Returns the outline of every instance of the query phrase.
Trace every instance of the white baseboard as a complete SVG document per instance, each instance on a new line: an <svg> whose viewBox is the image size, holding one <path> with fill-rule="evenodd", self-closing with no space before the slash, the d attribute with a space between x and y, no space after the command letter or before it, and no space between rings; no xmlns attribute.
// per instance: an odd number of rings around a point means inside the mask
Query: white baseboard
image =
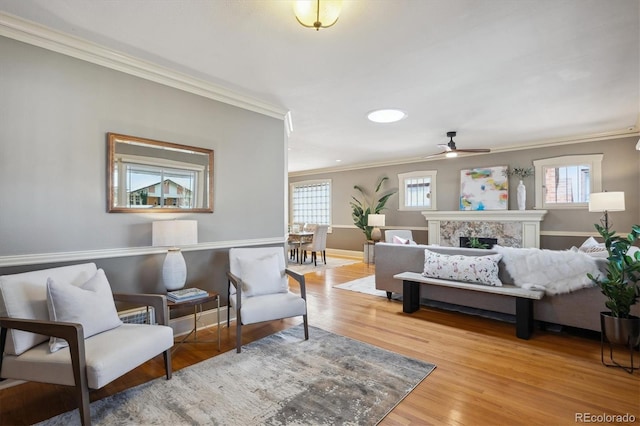
<svg viewBox="0 0 640 426"><path fill-rule="evenodd" d="M191 315L182 316L169 321L169 326L173 329L174 337L177 337L186 335L192 331L194 327L194 314L189 314ZM209 328L217 325L217 309L212 309L197 313L197 330ZM227 306L220 306L220 327L226 326L228 309L227 311ZM236 317L231 317L230 320L234 321Z"/></svg>
<svg viewBox="0 0 640 426"><path fill-rule="evenodd" d="M0 390L8 388L14 386L24 383L26 383L26 381L14 379L7 379L5 380L0 382Z"/></svg>

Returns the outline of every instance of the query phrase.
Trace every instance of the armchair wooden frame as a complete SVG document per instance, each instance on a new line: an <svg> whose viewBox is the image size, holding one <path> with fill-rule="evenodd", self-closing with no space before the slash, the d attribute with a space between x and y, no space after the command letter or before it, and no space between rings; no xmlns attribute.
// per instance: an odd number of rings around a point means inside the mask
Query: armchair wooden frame
<svg viewBox="0 0 640 426"><path fill-rule="evenodd" d="M75 384L76 394L82 425L91 425L90 401L85 356L85 342L82 324L74 323L0 317L0 372L2 368L2 360L6 342L8 329L20 330L64 339L68 342ZM157 323L161 325L168 325L167 304L165 295L149 294L133 294L113 293L115 301L125 302L139 306L153 306ZM167 381L172 377L171 353L169 349L163 352L164 362Z"/></svg>
<svg viewBox="0 0 640 426"><path fill-rule="evenodd" d="M237 353L241 353L242 339L241 331L242 321L241 304L242 292L242 279L229 271L227 273L228 278L227 309L227 326L229 329L231 306L230 298L236 296L236 345ZM304 275L298 273L289 269L285 269L285 273L293 278L300 285L300 297L306 301L306 288ZM305 341L309 339L307 312L303 316ZM231 295L231 287L232 283L236 289L235 295Z"/></svg>

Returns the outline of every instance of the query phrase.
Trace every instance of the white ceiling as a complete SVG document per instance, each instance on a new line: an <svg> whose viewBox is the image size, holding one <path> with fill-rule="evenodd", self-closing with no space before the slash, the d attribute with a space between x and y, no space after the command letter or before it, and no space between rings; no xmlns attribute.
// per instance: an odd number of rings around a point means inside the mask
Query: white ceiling
<svg viewBox="0 0 640 426"><path fill-rule="evenodd" d="M289 172L416 160L441 151L437 144L447 143L446 131L457 130L457 148L489 148L499 150L589 138L602 135L638 134L640 107L640 0L344 0L342 16L334 27L317 31L301 27L294 18L290 0L20 0L0 0L0 10L44 25L48 27L216 84L291 112L294 129L289 138ZM368 123L365 113L381 107L397 107L409 113L407 119L395 124Z"/></svg>

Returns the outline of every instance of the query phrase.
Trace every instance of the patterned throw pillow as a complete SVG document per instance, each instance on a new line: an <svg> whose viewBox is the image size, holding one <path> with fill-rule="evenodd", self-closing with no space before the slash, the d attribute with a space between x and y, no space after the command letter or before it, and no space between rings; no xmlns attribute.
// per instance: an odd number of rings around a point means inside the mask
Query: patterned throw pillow
<svg viewBox="0 0 640 426"><path fill-rule="evenodd" d="M503 255L496 254L481 256L447 255L438 253L425 249L425 256L423 276L427 277L497 286L503 286L498 276L499 268L498 264Z"/></svg>

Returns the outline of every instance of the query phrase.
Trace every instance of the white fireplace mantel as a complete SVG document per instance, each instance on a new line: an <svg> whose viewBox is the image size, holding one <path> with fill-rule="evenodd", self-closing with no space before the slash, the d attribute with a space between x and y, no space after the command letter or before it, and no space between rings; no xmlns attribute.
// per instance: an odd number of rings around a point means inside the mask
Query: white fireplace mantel
<svg viewBox="0 0 640 426"><path fill-rule="evenodd" d="M449 222L453 221L470 222L518 222L522 224L522 247L540 247L540 224L548 210L494 210L490 211L423 211L422 214L428 222L428 244L441 245L441 221Z"/></svg>

